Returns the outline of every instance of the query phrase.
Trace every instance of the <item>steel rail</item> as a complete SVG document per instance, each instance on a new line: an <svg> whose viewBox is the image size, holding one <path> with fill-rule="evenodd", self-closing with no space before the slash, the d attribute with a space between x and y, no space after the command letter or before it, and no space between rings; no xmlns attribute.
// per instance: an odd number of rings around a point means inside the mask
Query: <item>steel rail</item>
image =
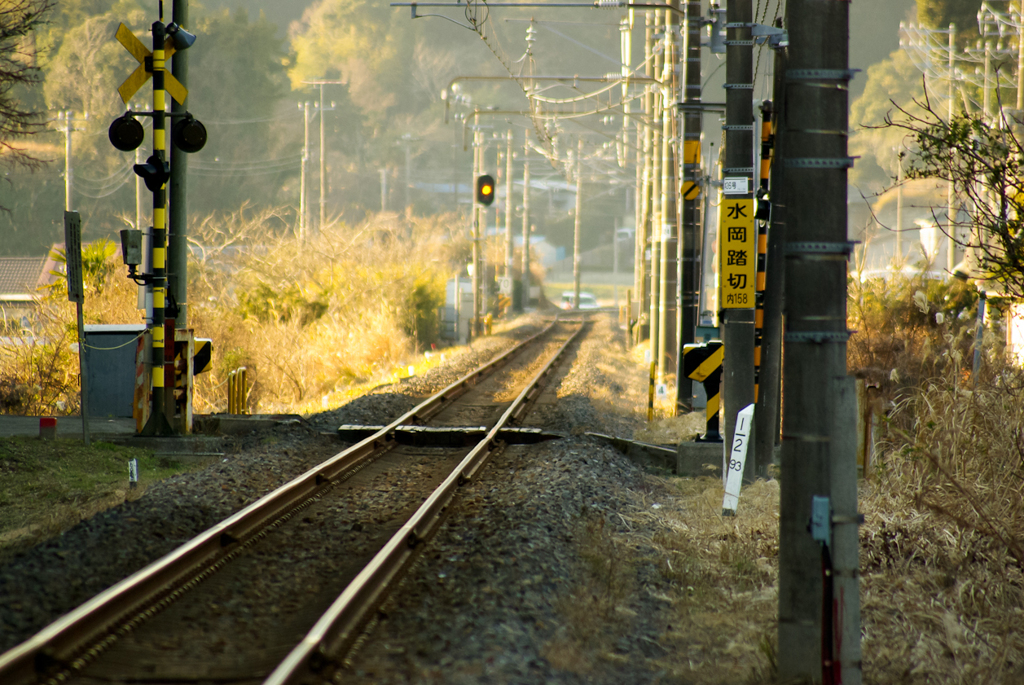
<svg viewBox="0 0 1024 685"><path fill-rule="evenodd" d="M396 444L391 437L398 426L423 423L555 326L557 319L545 328L452 383L380 430L273 491L159 559L102 592L46 627L34 636L0 656L0 684L19 685L37 682L52 670L80 670L101 652L161 608L152 608L161 602L172 600L210 575L209 569L225 559L262 529L281 519L298 506L322 493L337 479L391 449Z"/></svg>
<svg viewBox="0 0 1024 685"><path fill-rule="evenodd" d="M383 600L392 582L397 579L416 553L421 543L428 539L440 524L459 487L472 479L499 443L496 437L505 424L520 416L540 392L540 381L550 372L569 346L586 327L583 323L532 379L485 437L472 449L403 526L394 535L347 587L305 637L267 678L262 685L307 685L313 681L321 682L323 668L333 663L332 656L340 653L353 643L370 612Z"/></svg>

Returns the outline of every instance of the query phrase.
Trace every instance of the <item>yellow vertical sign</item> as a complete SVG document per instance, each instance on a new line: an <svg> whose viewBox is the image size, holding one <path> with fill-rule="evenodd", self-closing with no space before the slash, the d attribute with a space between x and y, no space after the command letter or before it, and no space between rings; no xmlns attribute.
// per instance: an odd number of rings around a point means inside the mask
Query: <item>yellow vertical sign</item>
<svg viewBox="0 0 1024 685"><path fill-rule="evenodd" d="M735 308L755 308L755 288L757 253L757 232L755 228L753 199L732 199L725 197L720 206L720 272L722 294L721 305L724 309Z"/></svg>

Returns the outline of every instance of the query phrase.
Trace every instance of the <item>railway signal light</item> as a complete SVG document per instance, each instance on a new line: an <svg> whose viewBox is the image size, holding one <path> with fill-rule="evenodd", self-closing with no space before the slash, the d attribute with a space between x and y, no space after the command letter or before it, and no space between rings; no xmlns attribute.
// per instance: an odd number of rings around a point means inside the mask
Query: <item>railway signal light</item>
<svg viewBox="0 0 1024 685"><path fill-rule="evenodd" d="M205 145L207 141L207 133L204 125L192 116L188 115L174 124L172 131L172 142L178 148L187 153L199 152Z"/></svg>
<svg viewBox="0 0 1024 685"><path fill-rule="evenodd" d="M144 130L142 124L129 114L127 113L112 122L108 130L108 137L113 146L120 151L132 151L138 148L144 140Z"/></svg>
<svg viewBox="0 0 1024 685"><path fill-rule="evenodd" d="M476 185L476 201L485 206L490 206L493 202L495 198L495 181L493 177L485 174L478 177Z"/></svg>

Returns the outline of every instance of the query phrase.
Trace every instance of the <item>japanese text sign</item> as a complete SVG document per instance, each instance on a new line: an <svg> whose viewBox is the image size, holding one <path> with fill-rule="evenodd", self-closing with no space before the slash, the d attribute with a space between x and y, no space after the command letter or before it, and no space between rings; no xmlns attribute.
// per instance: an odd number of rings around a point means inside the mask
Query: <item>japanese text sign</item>
<svg viewBox="0 0 1024 685"><path fill-rule="evenodd" d="M754 218L754 199L724 199L720 206L720 271L722 296L720 300L723 308L755 308L755 287L757 256L757 234Z"/></svg>

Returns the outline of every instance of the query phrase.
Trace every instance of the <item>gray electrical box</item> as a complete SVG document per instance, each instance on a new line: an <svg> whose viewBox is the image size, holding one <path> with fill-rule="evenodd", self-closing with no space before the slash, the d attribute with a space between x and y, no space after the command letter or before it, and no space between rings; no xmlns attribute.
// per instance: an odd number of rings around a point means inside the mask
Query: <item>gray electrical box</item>
<svg viewBox="0 0 1024 685"><path fill-rule="evenodd" d="M137 339L147 331L145 324L129 324L125 325L85 325L85 349L87 402L90 417L112 417L129 418L133 416L133 405L136 377Z"/></svg>

